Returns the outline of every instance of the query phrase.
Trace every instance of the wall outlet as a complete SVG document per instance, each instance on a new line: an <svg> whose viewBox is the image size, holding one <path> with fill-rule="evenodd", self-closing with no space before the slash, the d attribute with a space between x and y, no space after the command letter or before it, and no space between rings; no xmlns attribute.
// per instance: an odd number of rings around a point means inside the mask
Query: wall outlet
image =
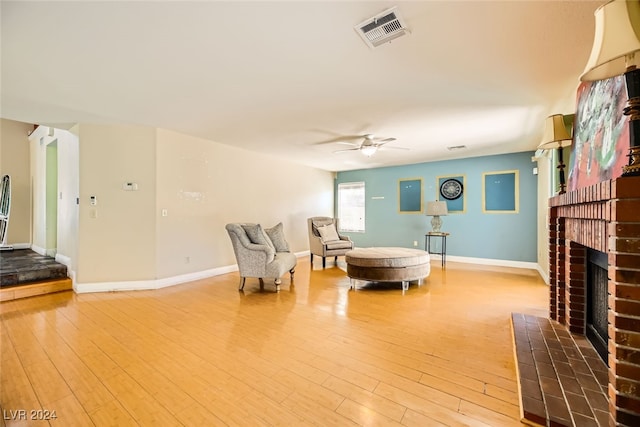
<svg viewBox="0 0 640 427"><path fill-rule="evenodd" d="M413 244L414 247L417 247L418 246L418 242L416 241L414 241Z"/></svg>
<svg viewBox="0 0 640 427"><path fill-rule="evenodd" d="M161 213L162 217L167 217L168 215L168 210L166 209L162 209Z"/></svg>

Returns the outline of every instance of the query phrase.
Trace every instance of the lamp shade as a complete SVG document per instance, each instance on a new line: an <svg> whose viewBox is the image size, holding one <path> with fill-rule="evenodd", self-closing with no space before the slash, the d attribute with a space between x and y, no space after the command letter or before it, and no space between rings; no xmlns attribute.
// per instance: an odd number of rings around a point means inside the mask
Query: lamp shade
<svg viewBox="0 0 640 427"><path fill-rule="evenodd" d="M613 0L599 7L595 12L595 36L591 54L584 71L580 78L581 81L588 81L601 80L623 74L629 65L638 65L633 62L634 53L640 49L640 1Z"/></svg>
<svg viewBox="0 0 640 427"><path fill-rule="evenodd" d="M426 216L444 216L448 214L447 203L444 201L429 201L426 205Z"/></svg>
<svg viewBox="0 0 640 427"><path fill-rule="evenodd" d="M572 138L567 129L565 122L565 116L561 114L557 114L547 117L545 124L545 128L542 141L538 148L543 149L559 148L562 147L571 146Z"/></svg>

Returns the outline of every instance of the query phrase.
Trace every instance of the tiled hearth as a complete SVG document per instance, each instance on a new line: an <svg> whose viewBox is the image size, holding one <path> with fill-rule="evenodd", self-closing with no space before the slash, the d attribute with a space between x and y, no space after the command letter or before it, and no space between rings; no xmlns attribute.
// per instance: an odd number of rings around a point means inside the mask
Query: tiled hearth
<svg viewBox="0 0 640 427"><path fill-rule="evenodd" d="M640 177L620 177L550 198L549 222L550 274L550 300L549 311L551 319L566 329L576 339L583 339L586 327L587 308L586 277L586 255L589 248L606 254L608 258L608 370L607 393L609 409L609 426L640 426Z"/></svg>
<svg viewBox="0 0 640 427"><path fill-rule="evenodd" d="M586 339L569 333L565 326L549 319L514 313L512 317L512 322L523 420L531 424L544 426L589 427L604 427L609 425L609 412L607 395L608 381L607 367Z"/></svg>

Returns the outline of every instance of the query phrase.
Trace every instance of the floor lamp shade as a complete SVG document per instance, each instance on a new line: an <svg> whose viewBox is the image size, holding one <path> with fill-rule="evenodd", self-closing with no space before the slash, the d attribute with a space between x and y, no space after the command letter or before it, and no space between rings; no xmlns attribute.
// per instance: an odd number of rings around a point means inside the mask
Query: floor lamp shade
<svg viewBox="0 0 640 427"><path fill-rule="evenodd" d="M613 0L599 7L595 12L595 33L592 51L584 71L579 80L592 81L605 79L623 74L629 66L634 66L634 53L640 49L640 2L635 1Z"/></svg>
<svg viewBox="0 0 640 427"><path fill-rule="evenodd" d="M580 78L583 81L601 80L624 74L629 98L628 106L623 113L629 117L629 164L624 167L623 176L635 176L640 175L640 71L637 67L640 55L635 55L640 49L640 1L613 0L598 8L595 13L595 35L591 54L584 71Z"/></svg>

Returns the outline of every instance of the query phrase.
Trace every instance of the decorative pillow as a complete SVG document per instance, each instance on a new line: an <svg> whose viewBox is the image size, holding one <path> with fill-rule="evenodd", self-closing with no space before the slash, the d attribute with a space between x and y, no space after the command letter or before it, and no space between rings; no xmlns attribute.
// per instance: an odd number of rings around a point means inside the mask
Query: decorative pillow
<svg viewBox="0 0 640 427"><path fill-rule="evenodd" d="M327 225L318 227L318 231L323 243L341 240L337 232L336 228L334 224L329 224Z"/></svg>
<svg viewBox="0 0 640 427"><path fill-rule="evenodd" d="M260 224L243 224L242 226L246 233L252 243L262 245L266 245L270 247L275 250L275 248L269 237L262 228Z"/></svg>
<svg viewBox="0 0 640 427"><path fill-rule="evenodd" d="M333 224L333 219L331 218L328 218L324 219L317 219L313 220L312 225L312 229L313 235L320 237L321 237L319 233L318 228L324 226Z"/></svg>
<svg viewBox="0 0 640 427"><path fill-rule="evenodd" d="M285 238L283 230L283 225L281 222L271 228L265 229L267 236L269 237L275 248L276 252L289 252L289 248L288 243Z"/></svg>

